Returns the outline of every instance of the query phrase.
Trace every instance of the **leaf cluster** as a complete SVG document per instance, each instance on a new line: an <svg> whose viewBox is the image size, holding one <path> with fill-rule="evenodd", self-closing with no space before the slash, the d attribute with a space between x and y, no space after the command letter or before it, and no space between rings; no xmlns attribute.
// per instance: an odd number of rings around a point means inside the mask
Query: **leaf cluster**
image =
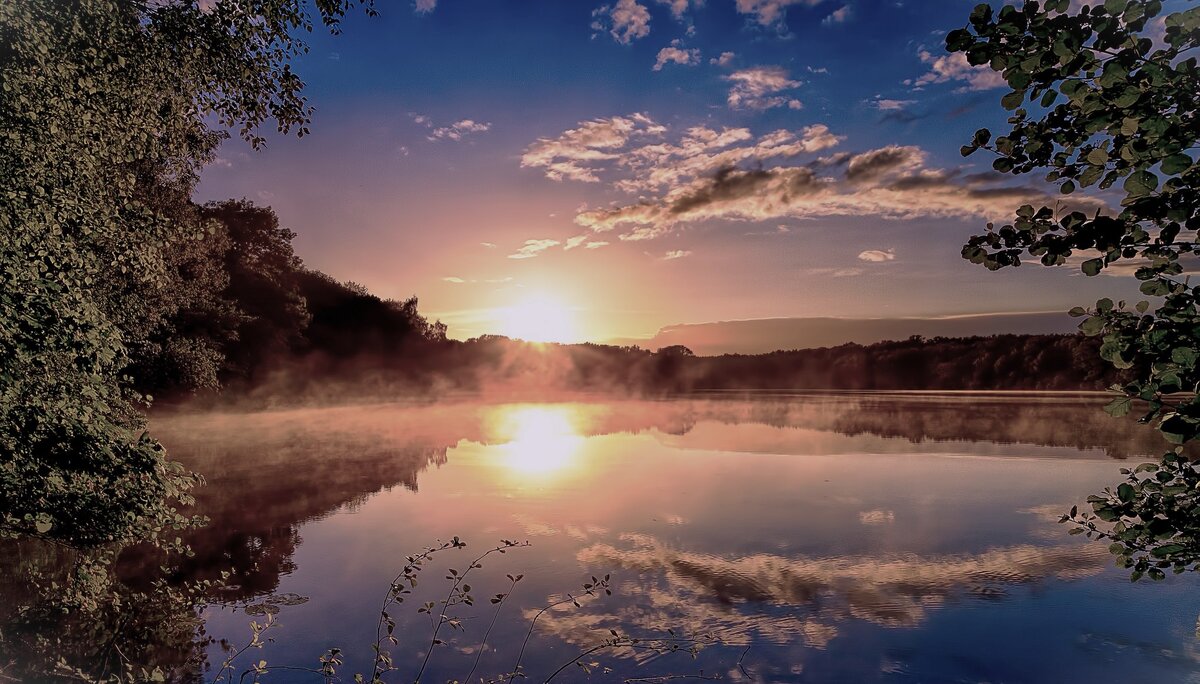
<svg viewBox="0 0 1200 684"><path fill-rule="evenodd" d="M1072 309L1084 334L1101 338L1100 356L1116 368L1129 372L1131 380L1112 388L1119 396L1105 408L1114 417L1145 407L1140 421L1154 424L1168 442L1179 446L1200 437L1200 309L1200 288L1190 286L1184 274L1200 253L1200 164L1195 160L1200 141L1200 70L1191 51L1200 46L1200 6L1162 16L1160 36L1148 30L1164 10L1160 0L1110 0L1072 12L1068 0L1030 1L1018 7L980 5L971 13L969 26L948 33L946 48L964 54L971 65L986 65L1002 74L1011 89L1000 102L1010 113L1010 131L995 137L989 129L980 129L961 151L964 157L983 150L993 153L993 170L1017 175L1039 171L1066 196L1093 186L1100 194L1073 203L1094 208L1021 206L1011 222L968 239L961 256L993 270L1020 265L1025 254L1050 267L1077 261L1084 275L1095 277L1119 262L1131 262L1145 299L1131 306L1104 297L1092 306ZM1094 513L1081 515L1075 508L1063 520L1077 523L1075 531L1110 539L1119 564L1132 569L1132 577L1163 578L1165 570L1197 569L1196 467L1178 451L1170 451L1156 464L1147 464L1129 474L1128 482L1089 499Z"/></svg>

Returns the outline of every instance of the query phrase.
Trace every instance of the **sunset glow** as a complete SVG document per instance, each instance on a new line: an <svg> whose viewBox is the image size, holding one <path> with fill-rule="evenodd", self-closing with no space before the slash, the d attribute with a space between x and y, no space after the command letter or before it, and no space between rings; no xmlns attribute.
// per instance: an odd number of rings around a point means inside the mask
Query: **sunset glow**
<svg viewBox="0 0 1200 684"><path fill-rule="evenodd" d="M503 335L532 342L549 342L566 343L579 341L579 332L574 310L553 296L537 294L522 299L512 306L501 309L496 313L500 323L500 331Z"/></svg>
<svg viewBox="0 0 1200 684"><path fill-rule="evenodd" d="M1106 279L1077 278L1078 268L1037 269L998 285L961 257L962 240L1023 204L1066 201L1051 184L993 173L989 159L959 154L978 128L1004 126L1003 77L945 52L944 33L966 22L972 3L873 3L870 10L838 2L657 2L597 2L553 3L402 3L373 18L347 13L342 36L314 32L301 70L316 96L317 120L305 140L269 133L266 153L248 154L230 142L202 177L199 200L248 195L274 207L309 266L393 299L419 294L422 312L446 324L453 340L498 334L532 341L631 344L652 349L679 343L717 355L881 339L840 335L818 340L786 332L724 345L725 329L687 338L653 339L658 331L689 324L794 318L797 331L821 326L815 319L903 319L1060 311L1113 294ZM991 317L960 333L1041 332L1047 327ZM1077 191L1068 199L1091 214L1101 201ZM1054 332L1072 332L1073 321L1063 315ZM396 255L418 255L397 268Z"/></svg>

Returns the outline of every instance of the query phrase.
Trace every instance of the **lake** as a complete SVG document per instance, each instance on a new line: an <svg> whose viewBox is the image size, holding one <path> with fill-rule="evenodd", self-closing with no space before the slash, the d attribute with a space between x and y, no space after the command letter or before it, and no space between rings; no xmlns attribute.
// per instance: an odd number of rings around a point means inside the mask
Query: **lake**
<svg viewBox="0 0 1200 684"><path fill-rule="evenodd" d="M538 618L520 664L531 680L542 681L565 664L555 681L579 681L588 676L575 656L600 646L582 660L594 681L663 681L674 678L802 682L1200 682L1200 578L1190 575L1132 585L1101 544L1070 535L1058 516L1121 477L1117 471L1161 450L1153 430L1103 414L1104 397L1078 394L736 393L657 400L580 399L556 402L490 402L470 399L231 413L177 414L155 418L150 426L174 456L208 479L196 498L211 525L187 536L195 552L177 578L230 578L202 610L203 628L162 647L197 651L185 669L207 682L217 675L226 644L237 649L249 639L249 623L272 616L271 641L241 657L236 676L252 662L312 668L330 647L342 648L341 676L370 670L382 599L408 556L457 535L467 547L437 552L404 602L389 609L398 643L386 646L399 668L387 681L411 682L430 647L433 621L420 606L445 598L454 576L503 538L523 545L487 556L467 577L475 603L450 608L421 681L488 680L512 670L537 610L560 601ZM120 569L133 582L155 559L132 552ZM308 672L274 669L263 682L320 681ZM612 595L587 596L582 586L607 575ZM497 610L491 596L509 593Z"/></svg>

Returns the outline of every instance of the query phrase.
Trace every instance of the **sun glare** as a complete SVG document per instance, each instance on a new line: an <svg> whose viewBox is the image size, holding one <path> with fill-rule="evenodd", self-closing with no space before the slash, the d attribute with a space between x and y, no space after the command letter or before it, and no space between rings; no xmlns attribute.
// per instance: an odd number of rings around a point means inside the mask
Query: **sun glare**
<svg viewBox="0 0 1200 684"><path fill-rule="evenodd" d="M536 294L525 298L513 305L498 311L502 335L532 342L553 342L564 343L578 341L579 333L573 310L559 299L545 294Z"/></svg>
<svg viewBox="0 0 1200 684"><path fill-rule="evenodd" d="M513 409L502 416L499 427L503 435L510 439L502 447L505 467L523 475L538 475L542 476L559 472L572 464L579 449L584 440L576 431L569 409L558 407L545 407L532 406Z"/></svg>

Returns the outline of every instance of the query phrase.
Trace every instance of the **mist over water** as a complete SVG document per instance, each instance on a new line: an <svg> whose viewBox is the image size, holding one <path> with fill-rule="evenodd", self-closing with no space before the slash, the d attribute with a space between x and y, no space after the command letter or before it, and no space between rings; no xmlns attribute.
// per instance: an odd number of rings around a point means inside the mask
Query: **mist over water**
<svg viewBox="0 0 1200 684"><path fill-rule="evenodd" d="M1101 545L1069 536L1057 516L1116 479L1116 470L1157 449L1153 433L1100 412L1101 398L1083 395L875 393L736 394L654 399L494 402L475 399L163 416L151 425L175 457L206 476L197 506L212 522L187 538L197 554L183 565L187 578L207 578L231 570L230 584L204 611L209 663L221 661L219 640L243 641L249 621L273 612L280 625L260 656L271 663L309 665L330 646L345 649L347 673L368 669L380 599L407 555L457 534L469 547L438 557L411 599L394 611L402 637L393 652L399 663L417 663L429 645L430 619L415 609L444 595L443 573L503 538L532 543L493 557L470 579L479 598L507 590L507 573L525 575L500 613L479 663L482 677L507 671L535 612L595 576L611 573L615 595L555 609L540 618L523 664L532 677L542 677L615 631L633 635L708 635L720 641L691 658L618 649L588 659L614 669L607 678L689 673L771 681L1022 681L1111 680L1118 671L1178 682L1200 671L1193 633L1200 608L1194 577L1172 577L1164 585L1130 585ZM469 670L492 612L483 600L436 651L425 681L461 678ZM156 560L130 553L121 571L133 580ZM303 681L276 671L271 681Z"/></svg>

